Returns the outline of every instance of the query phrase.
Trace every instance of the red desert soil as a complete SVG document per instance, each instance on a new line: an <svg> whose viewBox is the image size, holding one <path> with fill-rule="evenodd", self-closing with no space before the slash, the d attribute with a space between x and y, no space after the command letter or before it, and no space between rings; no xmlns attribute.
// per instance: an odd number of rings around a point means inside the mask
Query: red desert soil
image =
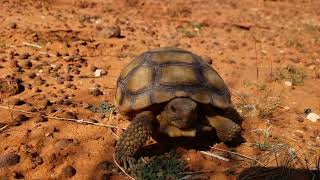
<svg viewBox="0 0 320 180"><path fill-rule="evenodd" d="M217 70L231 90L233 103L244 119L242 123L244 143L236 147L229 147L219 142L211 144L216 148L225 149L226 153L213 148L207 151L231 160L227 162L207 155L196 149L179 149L192 171L214 171L197 177L201 179L235 179L239 176L247 178L263 178L266 173L278 173L270 167L287 166L293 169L316 169L316 162L320 155L320 121L312 122L306 118L306 113L320 113L320 1L314 0L194 0L190 1L148 0L107 1L89 0L2 0L0 6L0 78L7 78L0 81L0 179L64 179L69 177L73 179L124 179L125 175L114 165L112 156L117 137L130 122L117 113L101 113L89 111L91 105L97 106L105 101L113 105L116 80L122 68L138 54L156 47L173 46L186 49L202 56L212 62L211 66ZM101 124L115 125L121 129L112 131L108 128L95 125L46 118L40 115L59 117L83 119ZM258 170L250 166L268 166L263 174L254 174ZM228 150L251 158L228 153ZM34 113L18 112L11 108Z"/></svg>

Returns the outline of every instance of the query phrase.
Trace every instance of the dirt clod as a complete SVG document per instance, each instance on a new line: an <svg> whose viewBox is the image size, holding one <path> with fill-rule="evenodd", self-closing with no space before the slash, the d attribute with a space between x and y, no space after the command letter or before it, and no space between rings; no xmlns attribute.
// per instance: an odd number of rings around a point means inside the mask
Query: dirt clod
<svg viewBox="0 0 320 180"><path fill-rule="evenodd" d="M20 172L14 172L14 178L17 179L24 179L24 175Z"/></svg>
<svg viewBox="0 0 320 180"><path fill-rule="evenodd" d="M32 72L27 76L31 79L34 79L36 77L36 73Z"/></svg>
<svg viewBox="0 0 320 180"><path fill-rule="evenodd" d="M65 112L64 115L65 118L72 119L77 119L76 113L72 112Z"/></svg>
<svg viewBox="0 0 320 180"><path fill-rule="evenodd" d="M34 119L36 123L43 122L49 121L48 120L48 119L40 115L39 115L34 118L36 119Z"/></svg>
<svg viewBox="0 0 320 180"><path fill-rule="evenodd" d="M19 106L23 105L24 103L25 105L25 101L24 101L20 99L15 99L14 101L14 105Z"/></svg>
<svg viewBox="0 0 320 180"><path fill-rule="evenodd" d="M17 82L16 79L8 77L9 78L4 78L0 79L0 95L2 94L6 94L10 96L15 95L21 92L22 90L20 86Z"/></svg>
<svg viewBox="0 0 320 180"><path fill-rule="evenodd" d="M109 26L111 27L106 27L101 30L101 33L107 38L111 38L115 37L117 38L121 37L121 30L119 26Z"/></svg>
<svg viewBox="0 0 320 180"><path fill-rule="evenodd" d="M90 94L94 96L99 96L104 94L99 90L101 89L98 88L94 88L94 89L90 91Z"/></svg>
<svg viewBox="0 0 320 180"><path fill-rule="evenodd" d="M0 168L11 166L18 164L20 161L20 156L18 154L14 153L7 153L9 154L4 154L0 155Z"/></svg>
<svg viewBox="0 0 320 180"><path fill-rule="evenodd" d="M10 21L9 26L11 29L16 29L17 27L17 23L15 22L11 22Z"/></svg>
<svg viewBox="0 0 320 180"><path fill-rule="evenodd" d="M20 56L20 59L27 59L31 56L30 55L28 52L24 52L26 53L22 53Z"/></svg>
<svg viewBox="0 0 320 180"><path fill-rule="evenodd" d="M23 114L19 114L14 120L15 120L15 122L21 123L28 120L30 118L28 117L27 116Z"/></svg>
<svg viewBox="0 0 320 180"><path fill-rule="evenodd" d="M65 167L63 171L63 175L66 177L71 177L75 175L76 173L76 169L75 168L71 166L66 166L68 167Z"/></svg>

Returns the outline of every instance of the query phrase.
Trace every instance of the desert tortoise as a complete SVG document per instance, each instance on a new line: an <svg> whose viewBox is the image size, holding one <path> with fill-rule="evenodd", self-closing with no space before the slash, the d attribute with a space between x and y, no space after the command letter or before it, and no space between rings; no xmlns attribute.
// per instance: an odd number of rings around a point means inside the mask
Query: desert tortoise
<svg viewBox="0 0 320 180"><path fill-rule="evenodd" d="M211 113L217 109L224 110L231 107L230 93L222 78L200 57L188 51L182 49L166 47L154 49L143 53L136 58L123 69L117 81L117 85L115 99L115 104L121 114L134 119L120 138L116 145L115 152L115 160L125 166L132 164L135 158L137 151L142 147L153 132L157 130L171 137L194 137L199 130L214 128L222 142L226 142L231 140L238 135L240 131L240 127L231 120L216 113ZM204 115L205 122L200 122L199 115Z"/></svg>

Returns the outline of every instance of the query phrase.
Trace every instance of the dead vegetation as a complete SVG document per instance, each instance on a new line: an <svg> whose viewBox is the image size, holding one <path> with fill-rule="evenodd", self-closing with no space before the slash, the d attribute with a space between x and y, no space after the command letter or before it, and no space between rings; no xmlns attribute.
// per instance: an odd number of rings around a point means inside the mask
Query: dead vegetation
<svg viewBox="0 0 320 180"><path fill-rule="evenodd" d="M258 91L258 96L256 97L252 97L244 93L245 94L237 94L236 101L235 103L238 110L243 118L252 117L258 117L262 119L266 119L272 117L276 110L280 107L281 107L282 90L275 89L272 87L266 87L268 86L264 85L261 86L253 83L249 86L255 86L255 87Z"/></svg>

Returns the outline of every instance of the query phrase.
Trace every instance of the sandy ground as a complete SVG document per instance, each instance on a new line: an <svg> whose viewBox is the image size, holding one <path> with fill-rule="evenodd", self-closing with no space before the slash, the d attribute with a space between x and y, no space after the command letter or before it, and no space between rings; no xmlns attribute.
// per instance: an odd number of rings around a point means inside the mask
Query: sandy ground
<svg viewBox="0 0 320 180"><path fill-rule="evenodd" d="M213 142L212 146L241 154L241 156L214 149L208 151L230 159L228 162L202 154L198 149L178 149L192 171L213 171L196 177L200 179L235 179L241 177L256 179L278 173L272 167L286 166L292 168L292 174L317 168L316 162L320 155L320 121L312 122L306 118L306 113L320 113L320 1L312 0L245 0L241 1L221 0L164 1L130 0L125 1L75 0L3 0L0 4L0 78L11 77L0 81L0 179L124 179L125 177L114 164L112 156L117 138L115 134L120 135L130 122L117 113L90 111L90 105L97 106L105 101L112 105L115 92L116 80L122 68L140 53L156 47L173 46L186 49L213 61L211 66L218 71L232 91L232 100L243 118L242 133L245 142L236 147L229 147L220 142ZM95 125L42 117L43 116L83 119L100 124L117 125L118 130ZM101 76L94 77L97 68L102 70ZM308 171L295 178L308 178ZM260 174L257 167L263 165L267 167ZM34 113L18 112L11 108Z"/></svg>

